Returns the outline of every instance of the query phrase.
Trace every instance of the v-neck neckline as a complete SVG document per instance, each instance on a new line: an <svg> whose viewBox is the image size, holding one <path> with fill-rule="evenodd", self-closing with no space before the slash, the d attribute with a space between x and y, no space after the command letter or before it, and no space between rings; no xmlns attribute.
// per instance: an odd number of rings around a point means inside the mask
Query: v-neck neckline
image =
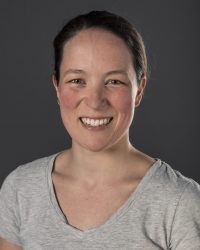
<svg viewBox="0 0 200 250"><path fill-rule="evenodd" d="M47 187L51 205L59 219L65 231L67 230L79 237L81 238L85 236L93 235L98 232L98 233L102 230L106 229L109 225L111 225L127 211L130 207L133 202L136 202L137 197L142 193L150 181L151 177L153 176L156 171L162 164L161 160L156 158L154 159L156 160L148 170L137 186L131 193L124 203L103 223L93 228L85 230L84 231L73 226L68 223L67 218L62 211L57 200L56 196L53 182L52 177L52 173L54 165L54 164L56 157L62 152L59 152L49 157L49 159L47 163L46 173Z"/></svg>

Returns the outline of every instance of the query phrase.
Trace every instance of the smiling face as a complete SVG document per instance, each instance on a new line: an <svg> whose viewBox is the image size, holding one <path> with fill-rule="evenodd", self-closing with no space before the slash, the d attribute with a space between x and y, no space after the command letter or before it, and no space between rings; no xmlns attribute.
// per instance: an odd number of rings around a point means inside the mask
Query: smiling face
<svg viewBox="0 0 200 250"><path fill-rule="evenodd" d="M63 52L63 56L60 68L60 75L59 84L54 77L53 81L59 101L62 120L65 127L72 138L72 145L76 145L95 152L111 148L125 142L129 143L129 128L133 118L135 106L139 105L146 82L145 77L141 82L140 87L137 86L136 75L133 65L131 55L125 43L119 38L113 34L107 31L99 29L88 29L78 33L65 44Z"/></svg>

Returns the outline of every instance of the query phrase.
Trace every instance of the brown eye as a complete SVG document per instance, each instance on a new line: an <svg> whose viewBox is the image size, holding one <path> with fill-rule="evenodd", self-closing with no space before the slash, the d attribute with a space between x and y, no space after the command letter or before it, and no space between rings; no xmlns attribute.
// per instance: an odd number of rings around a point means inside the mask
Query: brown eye
<svg viewBox="0 0 200 250"><path fill-rule="evenodd" d="M85 83L86 82L82 79L73 79L68 81L66 82L69 83L70 83L74 85L84 85Z"/></svg>
<svg viewBox="0 0 200 250"><path fill-rule="evenodd" d="M124 83L119 80L113 79L110 80L108 80L106 84L106 85L108 84L115 85L119 85Z"/></svg>

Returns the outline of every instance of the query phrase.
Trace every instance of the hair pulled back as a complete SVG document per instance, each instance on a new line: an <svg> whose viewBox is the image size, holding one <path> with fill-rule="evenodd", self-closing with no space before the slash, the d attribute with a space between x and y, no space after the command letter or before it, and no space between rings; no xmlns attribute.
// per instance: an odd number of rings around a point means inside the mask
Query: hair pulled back
<svg viewBox="0 0 200 250"><path fill-rule="evenodd" d="M58 83L60 76L60 66L62 61L64 45L73 37L79 32L91 28L98 28L106 30L114 34L123 40L126 45L131 53L134 67L136 74L138 85L142 78L147 76L148 72L147 59L145 48L143 40L141 36L135 28L127 20L120 16L106 11L92 11L88 13L80 15L70 20L61 30L57 35L54 40L54 48L55 64L54 68L55 72L55 77Z"/></svg>

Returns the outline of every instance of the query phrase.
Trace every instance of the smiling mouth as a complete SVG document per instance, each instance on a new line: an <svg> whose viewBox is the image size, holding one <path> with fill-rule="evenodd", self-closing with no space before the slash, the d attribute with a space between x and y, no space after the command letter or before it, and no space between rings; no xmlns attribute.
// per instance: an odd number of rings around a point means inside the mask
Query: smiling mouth
<svg viewBox="0 0 200 250"><path fill-rule="evenodd" d="M87 126L96 127L104 126L109 124L113 119L113 117L97 119L84 117L81 117L79 118L82 123Z"/></svg>

